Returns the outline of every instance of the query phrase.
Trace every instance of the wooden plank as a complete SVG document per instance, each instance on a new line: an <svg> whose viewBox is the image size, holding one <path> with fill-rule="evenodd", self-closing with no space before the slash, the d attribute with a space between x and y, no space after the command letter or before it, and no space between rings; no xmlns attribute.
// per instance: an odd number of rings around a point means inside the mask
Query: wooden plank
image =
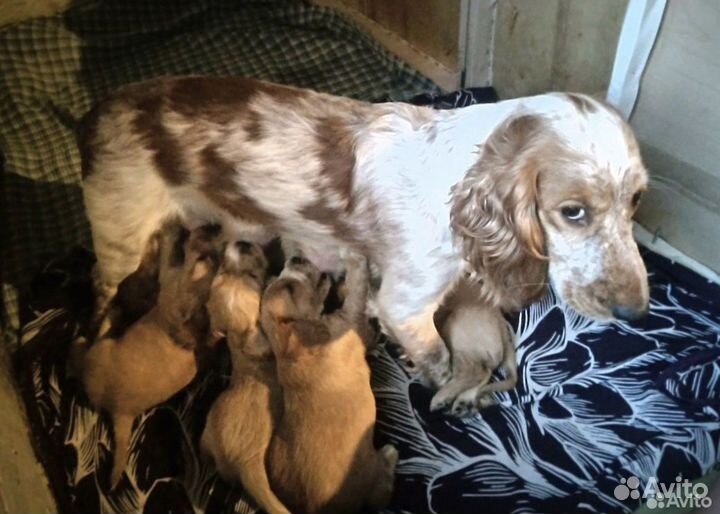
<svg viewBox="0 0 720 514"><path fill-rule="evenodd" d="M0 0L0 26L18 22L34 17L51 16L63 11L70 6L72 0Z"/></svg>
<svg viewBox="0 0 720 514"><path fill-rule="evenodd" d="M452 69L458 69L460 65L458 44L459 38L462 0L339 0L343 5L356 11L399 36L415 48Z"/></svg>
<svg viewBox="0 0 720 514"><path fill-rule="evenodd" d="M460 69L449 67L416 47L396 33L360 12L346 5L347 0L312 0L315 4L332 8L344 14L367 32L389 51L421 73L431 79L443 90L450 91L460 87L462 74Z"/></svg>

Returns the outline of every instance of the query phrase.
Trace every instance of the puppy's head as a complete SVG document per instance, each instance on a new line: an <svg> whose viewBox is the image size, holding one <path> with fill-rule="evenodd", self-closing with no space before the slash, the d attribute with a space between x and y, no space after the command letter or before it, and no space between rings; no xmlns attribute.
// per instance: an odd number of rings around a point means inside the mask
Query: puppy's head
<svg viewBox="0 0 720 514"><path fill-rule="evenodd" d="M212 334L211 344L226 336L232 351L245 352L244 346L251 343L252 334L257 330L260 312L260 299L265 283L268 266L267 260L261 247L250 242L239 241L226 244L219 273L215 276L207 306L210 319ZM251 349L250 354L258 353Z"/></svg>
<svg viewBox="0 0 720 514"><path fill-rule="evenodd" d="M237 242L228 243L225 249L222 263L219 270L221 274L226 274L241 277L246 277L256 282L260 288L264 285L268 267L268 262L262 249L259 245L244 241L235 241Z"/></svg>
<svg viewBox="0 0 720 514"><path fill-rule="evenodd" d="M161 316L173 331L179 330L188 325L207 325L205 306L210 292L211 283L219 267L222 244L219 237L219 231L210 227L201 227L190 232L176 222L165 226L162 231L160 269L160 289L157 308ZM193 329L193 333L198 333L202 327L197 330Z"/></svg>
<svg viewBox="0 0 720 514"><path fill-rule="evenodd" d="M278 337L278 325L282 322L297 320L304 320L308 321L319 320L324 307L325 300L330 289L331 283L329 276L320 272L312 263L300 257L293 257L287 261L285 267L279 277L270 284L263 295L261 313L262 326L273 345Z"/></svg>

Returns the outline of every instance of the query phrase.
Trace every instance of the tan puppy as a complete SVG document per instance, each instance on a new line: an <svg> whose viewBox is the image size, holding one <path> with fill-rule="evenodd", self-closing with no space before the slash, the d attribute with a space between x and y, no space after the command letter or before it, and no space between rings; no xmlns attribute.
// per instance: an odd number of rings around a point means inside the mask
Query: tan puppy
<svg viewBox="0 0 720 514"><path fill-rule="evenodd" d="M202 228L189 233L178 225L173 224L165 227L155 243L159 250L159 288L157 305L133 324L119 338L103 337L90 346L79 341L74 344L71 355L75 375L80 378L90 401L95 407L107 411L112 418L114 437L114 461L111 476L111 487L115 486L121 477L127 461L128 446L133 420L144 411L168 399L188 384L196 374L195 346L207 337L208 320L205 305L219 260L213 232Z"/></svg>
<svg viewBox="0 0 720 514"><path fill-rule="evenodd" d="M389 444L377 451L372 443L376 412L375 401L370 385L370 371L365 357L366 345L357 332L367 322L364 313L367 294L367 265L364 259L354 258L348 261L347 297L341 309L330 315L321 315L331 281L306 260L295 257L290 259L279 278L270 285L263 296L262 323L277 360L277 376L283 391L283 415L271 443L267 458L272 488L293 513L353 513L365 508L380 509L388 504L391 498L395 468L398 456L396 449Z"/></svg>
<svg viewBox="0 0 720 514"><path fill-rule="evenodd" d="M517 366L514 339L506 321L497 310L488 308L481 300L477 289L470 281L460 281L448 296L443 305L436 314L435 320L442 338L449 344L452 357L453 376L451 380L436 393L431 402L431 411L439 410L450 406L454 415L464 415L474 412L477 407L485 407L494 403L492 392L511 390L517 383ZM504 367L506 379L489 383L493 370Z"/></svg>
<svg viewBox="0 0 720 514"><path fill-rule="evenodd" d="M214 281L208 303L208 309L213 337L226 336L232 360L232 375L229 387L216 400L210 409L200 443L202 453L213 461L221 477L229 483L240 483L267 514L288 514L289 512L271 490L265 465L265 458L281 405L281 392L276 378L275 361L268 342L259 328L260 302L266 276L267 262L261 248L254 244L240 242L227 245L223 263Z"/></svg>

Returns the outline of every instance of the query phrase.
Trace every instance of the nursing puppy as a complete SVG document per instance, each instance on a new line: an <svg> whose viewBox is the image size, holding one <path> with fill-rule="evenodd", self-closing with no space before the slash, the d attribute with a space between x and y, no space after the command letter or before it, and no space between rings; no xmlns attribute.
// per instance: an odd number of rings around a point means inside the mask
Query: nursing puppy
<svg viewBox="0 0 720 514"><path fill-rule="evenodd" d="M168 399L183 388L193 379L197 370L194 349L206 338L208 324L205 306L219 259L213 233L204 228L189 233L178 225L173 224L163 228L159 241L159 288L157 304L118 338L104 337L89 346L83 341L75 342L71 354L71 366L81 381L92 405L107 412L111 416L114 436L114 458L110 483L113 488L120 479L127 462L128 447L133 421L139 414Z"/></svg>
<svg viewBox="0 0 720 514"><path fill-rule="evenodd" d="M494 401L491 395L494 392L510 390L517 384L517 366L514 342L510 328L502 315L494 309L489 309L479 298L476 286L468 280L462 280L448 296L435 316L435 322L442 337L450 346L453 370L453 378L439 390L433 398L430 409L434 411L450 407L453 414L459 416L474 412L477 407L482 408L491 405ZM501 367L505 370L506 378L489 384L493 371Z"/></svg>
<svg viewBox="0 0 720 514"><path fill-rule="evenodd" d="M321 315L330 284L330 280L308 261L295 257L289 260L280 277L270 285L263 296L261 320L277 360L277 376L282 389L282 419L276 429L267 456L267 463L272 488L293 513L355 513L364 508L381 509L391 500L394 472L398 455L394 447L387 445L378 451L373 446L373 434L376 412L375 401L370 385L370 371L365 358L366 346L357 330L367 322L364 313L367 294L367 263L361 258L348 258L347 296L341 309L329 315Z"/></svg>
<svg viewBox="0 0 720 514"><path fill-rule="evenodd" d="M281 392L276 378L275 361L269 344L259 327L260 303L266 275L267 263L261 247L244 242L227 245L222 265L213 283L208 306L208 310L213 337L226 337L232 360L232 375L229 387L216 400L210 409L200 443L202 454L213 461L221 477L228 482L241 484L267 514L288 514L289 512L271 490L265 465L265 458L281 407Z"/></svg>

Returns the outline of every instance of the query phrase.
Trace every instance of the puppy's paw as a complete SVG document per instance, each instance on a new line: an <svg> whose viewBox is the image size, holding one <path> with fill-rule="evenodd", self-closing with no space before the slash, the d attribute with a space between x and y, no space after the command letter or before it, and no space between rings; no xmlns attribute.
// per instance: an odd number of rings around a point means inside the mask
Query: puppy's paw
<svg viewBox="0 0 720 514"><path fill-rule="evenodd" d="M477 414L477 408L475 402L466 400L456 399L451 408L450 413L454 416L460 418L468 417Z"/></svg>

